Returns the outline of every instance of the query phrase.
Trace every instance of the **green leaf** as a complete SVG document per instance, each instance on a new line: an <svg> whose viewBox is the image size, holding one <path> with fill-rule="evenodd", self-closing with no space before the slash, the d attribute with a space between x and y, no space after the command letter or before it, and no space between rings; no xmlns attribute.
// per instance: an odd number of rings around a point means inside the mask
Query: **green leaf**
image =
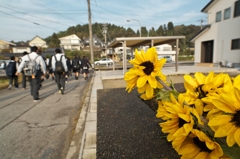
<svg viewBox="0 0 240 159"><path fill-rule="evenodd" d="M160 90L157 90L156 96L156 100L160 100L169 101L170 102L171 101L170 98L170 94L172 94L177 100L179 93L180 95L180 93L174 90L167 91L163 89L158 89Z"/></svg>
<svg viewBox="0 0 240 159"><path fill-rule="evenodd" d="M228 156L232 159L239 159L240 155L240 148L236 143L234 146L230 147L225 143L219 143L221 147L223 150L224 154Z"/></svg>

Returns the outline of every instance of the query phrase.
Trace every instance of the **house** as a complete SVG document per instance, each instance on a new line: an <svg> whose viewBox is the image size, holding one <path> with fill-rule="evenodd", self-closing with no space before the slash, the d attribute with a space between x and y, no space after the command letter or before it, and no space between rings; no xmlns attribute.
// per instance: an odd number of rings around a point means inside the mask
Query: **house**
<svg viewBox="0 0 240 159"><path fill-rule="evenodd" d="M7 51L12 52L12 47L17 45L11 42L9 42L2 40L0 40L0 52L4 52L2 51L6 52Z"/></svg>
<svg viewBox="0 0 240 159"><path fill-rule="evenodd" d="M102 47L104 46L102 41L96 36L94 34L93 39L93 47L103 48ZM89 38L84 38L83 45L84 43L84 47L89 47Z"/></svg>
<svg viewBox="0 0 240 159"><path fill-rule="evenodd" d="M26 43L24 42L20 42L16 43L16 46L12 47L13 53L23 53L25 51L29 53L31 52L30 46Z"/></svg>
<svg viewBox="0 0 240 159"><path fill-rule="evenodd" d="M76 34L72 34L72 35L67 36L60 38L59 37L60 42L60 46L65 49L70 50L82 50L80 49L84 46L81 44L81 40Z"/></svg>
<svg viewBox="0 0 240 159"><path fill-rule="evenodd" d="M208 15L208 24L189 40L195 43L195 64L204 63L211 63L215 66L219 66L240 67L240 0L212 0L200 11Z"/></svg>
<svg viewBox="0 0 240 159"><path fill-rule="evenodd" d="M122 47L117 47L112 50L114 54L115 53L117 55L118 55L122 56L123 54L124 49L123 51L124 48ZM126 47L126 54L128 55L132 55L132 49L130 47Z"/></svg>
<svg viewBox="0 0 240 159"><path fill-rule="evenodd" d="M36 46L42 48L47 48L48 46L44 40L38 36L35 36L31 41L30 39L29 45L32 46Z"/></svg>

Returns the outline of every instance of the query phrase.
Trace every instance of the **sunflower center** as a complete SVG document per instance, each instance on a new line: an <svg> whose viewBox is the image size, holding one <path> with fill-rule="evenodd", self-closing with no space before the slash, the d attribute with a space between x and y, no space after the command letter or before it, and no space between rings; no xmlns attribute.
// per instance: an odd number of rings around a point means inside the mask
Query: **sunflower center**
<svg viewBox="0 0 240 159"><path fill-rule="evenodd" d="M206 95L207 93L202 90L203 85L198 85L200 86L196 88L196 92L199 92L199 94L198 98L201 99L205 97L206 97Z"/></svg>
<svg viewBox="0 0 240 159"><path fill-rule="evenodd" d="M183 127L184 124L187 123L186 121L181 118L179 118L178 124L179 128Z"/></svg>
<svg viewBox="0 0 240 159"><path fill-rule="evenodd" d="M200 141L198 137L194 137L196 138L193 138L193 141L195 145L201 149L201 151L202 151L206 152L211 153L212 150L208 149L208 148L205 143L205 142Z"/></svg>
<svg viewBox="0 0 240 159"><path fill-rule="evenodd" d="M154 66L152 62L148 61L146 61L142 63L141 62L140 66L145 66L145 70L144 68L143 70L146 75L150 75L153 70L154 70Z"/></svg>
<svg viewBox="0 0 240 159"><path fill-rule="evenodd" d="M237 110L235 114L234 114L232 119L231 122L233 122L235 126L240 128L240 110Z"/></svg>

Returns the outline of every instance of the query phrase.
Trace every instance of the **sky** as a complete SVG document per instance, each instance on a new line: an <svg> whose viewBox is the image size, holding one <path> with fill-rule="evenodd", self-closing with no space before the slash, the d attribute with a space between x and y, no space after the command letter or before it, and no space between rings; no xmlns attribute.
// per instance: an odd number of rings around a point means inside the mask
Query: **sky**
<svg viewBox="0 0 240 159"><path fill-rule="evenodd" d="M11 41L15 41L13 42L32 40L36 35L42 38L46 38L54 33L67 30L71 26L83 25L88 24L88 5L87 0L12 0L0 0L0 40ZM141 28L139 27L146 27L148 30L154 27L156 31L160 25L168 24L168 22L172 22L174 26L181 25L201 25L201 20L203 20L203 25L207 24L207 15L200 11L208 4L210 0L134 0L90 0L91 14L92 23L107 23L126 28L132 28L135 32Z"/></svg>

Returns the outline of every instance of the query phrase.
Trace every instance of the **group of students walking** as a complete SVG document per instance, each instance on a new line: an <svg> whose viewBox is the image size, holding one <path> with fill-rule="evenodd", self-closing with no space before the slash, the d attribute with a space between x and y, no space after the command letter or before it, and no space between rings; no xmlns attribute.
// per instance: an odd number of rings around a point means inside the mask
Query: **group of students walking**
<svg viewBox="0 0 240 159"><path fill-rule="evenodd" d="M85 80L89 79L88 78L89 68L93 67L85 56L81 59L76 56L71 60L70 58L66 58L64 54L62 54L61 50L57 48L55 51L55 55L52 56L51 59L46 59L46 62L41 55L39 55L40 52L36 46L32 46L31 49L31 53L24 52L23 55L19 61L19 63L15 61L15 57L13 56L10 57L11 60L7 66L6 73L9 78L9 85L8 89L12 89L13 80L14 82L15 89L18 89L18 75L22 72L22 79L23 89L26 89L26 77L30 83L30 92L33 97L34 102L40 101L39 94L39 89L41 88L41 84L44 78L49 77L49 73L51 75L53 80L57 83L57 88L58 86L59 93L64 94L65 86L67 82L68 77L72 75L73 71L75 74L75 78L77 81L81 70ZM33 70L26 68L34 65ZM33 71L30 74L29 71Z"/></svg>

